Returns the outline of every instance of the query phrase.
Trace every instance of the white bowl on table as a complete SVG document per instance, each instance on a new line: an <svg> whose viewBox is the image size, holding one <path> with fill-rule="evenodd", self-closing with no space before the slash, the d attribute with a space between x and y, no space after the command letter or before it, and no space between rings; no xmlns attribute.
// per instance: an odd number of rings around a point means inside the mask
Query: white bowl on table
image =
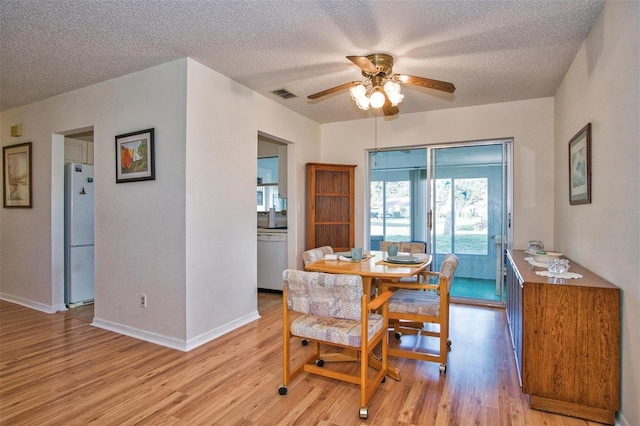
<svg viewBox="0 0 640 426"><path fill-rule="evenodd" d="M562 257L562 253L553 252L547 251L538 251L533 254L533 257L536 262L547 264L547 261L551 259L558 259Z"/></svg>

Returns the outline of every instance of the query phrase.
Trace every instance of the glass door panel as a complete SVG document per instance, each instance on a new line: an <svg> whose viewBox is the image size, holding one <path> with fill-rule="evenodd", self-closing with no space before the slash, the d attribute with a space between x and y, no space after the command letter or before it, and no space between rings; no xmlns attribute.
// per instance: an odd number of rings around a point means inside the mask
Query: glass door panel
<svg viewBox="0 0 640 426"><path fill-rule="evenodd" d="M409 150L374 152L370 153L370 215L369 224L370 246L371 250L377 250L381 241L426 241L426 195L426 149L421 149Z"/></svg>
<svg viewBox="0 0 640 426"><path fill-rule="evenodd" d="M434 192L435 196L434 201L434 225L433 234L431 241L435 248L434 253L445 253L453 252L452 241L453 232L451 210L452 212L451 179L436 179L433 181L435 189Z"/></svg>
<svg viewBox="0 0 640 426"><path fill-rule="evenodd" d="M488 178L473 178L469 179L456 179L454 187L455 200L454 205L454 212L453 216L455 219L454 241L456 242L455 251L460 254L464 254L486 256L488 253L487 228L487 201L488 197L487 184Z"/></svg>
<svg viewBox="0 0 640 426"><path fill-rule="evenodd" d="M503 300L502 267L503 251L506 246L506 229L505 224L507 196L506 183L508 141L473 143L440 147L369 152L370 176L370 215L369 222L370 248L377 251L381 240L410 241L426 242L427 252L435 256L431 268L437 271L446 253L455 253L460 259L452 291L452 297L478 300L501 304Z"/></svg>
<svg viewBox="0 0 640 426"><path fill-rule="evenodd" d="M501 238L496 239L496 235L502 235L503 219L503 149L501 144L462 146L447 148L435 148L430 151L431 165L431 198L434 211L434 225L431 236L434 249L434 269L438 270L443 257L450 252L456 254L460 260L451 294L452 298L477 299L494 302L503 302L503 294L501 260L502 246L495 243L501 243Z"/></svg>

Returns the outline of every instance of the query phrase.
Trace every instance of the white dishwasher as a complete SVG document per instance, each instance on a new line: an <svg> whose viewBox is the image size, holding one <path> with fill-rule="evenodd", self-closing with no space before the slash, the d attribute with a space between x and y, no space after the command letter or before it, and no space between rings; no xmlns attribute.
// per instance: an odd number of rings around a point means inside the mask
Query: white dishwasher
<svg viewBox="0 0 640 426"><path fill-rule="evenodd" d="M258 233L257 238L257 289L282 291L283 286L282 273L287 267L287 236L286 232L267 232L266 230Z"/></svg>

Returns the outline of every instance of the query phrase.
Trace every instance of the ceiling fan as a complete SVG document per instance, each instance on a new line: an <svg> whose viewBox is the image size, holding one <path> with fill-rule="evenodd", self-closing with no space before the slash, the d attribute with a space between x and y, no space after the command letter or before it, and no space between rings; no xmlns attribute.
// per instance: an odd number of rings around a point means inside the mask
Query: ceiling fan
<svg viewBox="0 0 640 426"><path fill-rule="evenodd" d="M350 94L360 109L366 110L370 107L382 109L385 116L391 116L400 112L397 106L405 96L400 93L401 89L400 83L410 84L451 93L455 92L455 87L452 83L420 77L392 73L393 56L382 53L375 53L365 56L346 56L350 60L360 68L365 79L364 81L352 81L308 96L308 99L316 99L346 89L350 89Z"/></svg>

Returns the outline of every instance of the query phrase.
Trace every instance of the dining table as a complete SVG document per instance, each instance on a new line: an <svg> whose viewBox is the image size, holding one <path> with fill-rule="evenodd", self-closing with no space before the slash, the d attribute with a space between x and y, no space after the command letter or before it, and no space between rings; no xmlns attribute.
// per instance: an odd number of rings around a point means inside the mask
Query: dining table
<svg viewBox="0 0 640 426"><path fill-rule="evenodd" d="M387 251L372 251L363 253L363 260L353 261L350 257L350 253L336 253L332 256L326 257L306 265L304 270L315 272L321 272L335 274L360 275L363 283L363 292L371 298L374 280L384 280L394 282L423 273L430 267L432 257L428 254L421 254L400 253L396 256L388 256ZM348 351L339 353L323 354L324 361L339 361L354 360L354 355ZM400 372L394 367L388 364L387 375L395 380L400 380ZM374 357L368 361L373 368L381 368L381 361Z"/></svg>

